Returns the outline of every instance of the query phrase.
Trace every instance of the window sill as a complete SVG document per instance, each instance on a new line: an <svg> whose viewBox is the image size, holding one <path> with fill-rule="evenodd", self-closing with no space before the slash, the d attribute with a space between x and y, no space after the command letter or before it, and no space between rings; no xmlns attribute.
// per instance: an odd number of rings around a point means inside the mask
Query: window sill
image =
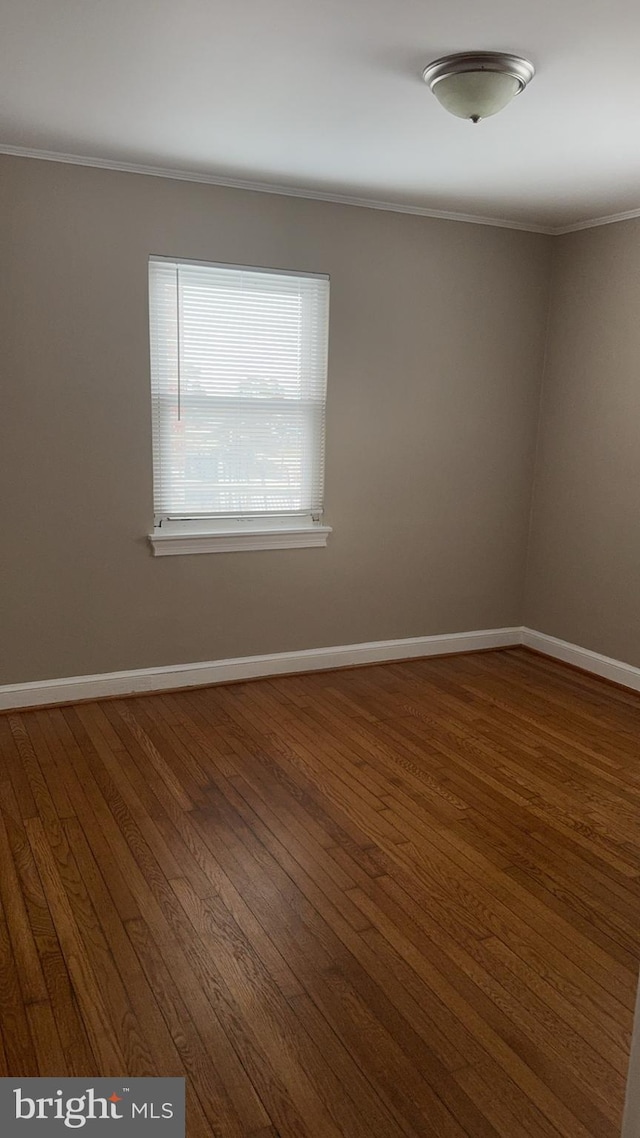
<svg viewBox="0 0 640 1138"><path fill-rule="evenodd" d="M163 556L299 548L325 547L332 527L320 525L313 526L276 529L272 528L258 528L242 531L231 529L206 532L166 531L157 528L149 537L154 556Z"/></svg>

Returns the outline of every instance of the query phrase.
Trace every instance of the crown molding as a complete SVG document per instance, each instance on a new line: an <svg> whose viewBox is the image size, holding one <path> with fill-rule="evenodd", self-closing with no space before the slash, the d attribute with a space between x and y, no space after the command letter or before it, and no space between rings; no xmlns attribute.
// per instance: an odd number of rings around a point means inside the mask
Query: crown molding
<svg viewBox="0 0 640 1138"><path fill-rule="evenodd" d="M548 227L526 222L429 208L316 190L248 180L237 179L201 172L159 167L15 146L0 143L0 154L108 170L211 185L227 188L272 194L418 216L550 235L556 231Z"/></svg>
<svg viewBox="0 0 640 1138"><path fill-rule="evenodd" d="M0 155L28 158L107 170L217 186L227 188L285 196L451 221L557 236L640 217L640 208L619 213L587 219L565 226L554 227L528 222L430 208L311 189L256 181L231 178L219 175L168 167L151 166L100 158L16 146L0 143Z"/></svg>
<svg viewBox="0 0 640 1138"><path fill-rule="evenodd" d="M640 217L640 208L623 212L594 218L582 221L564 227L560 227L547 231L554 235L562 235L571 233L590 228L598 227Z"/></svg>

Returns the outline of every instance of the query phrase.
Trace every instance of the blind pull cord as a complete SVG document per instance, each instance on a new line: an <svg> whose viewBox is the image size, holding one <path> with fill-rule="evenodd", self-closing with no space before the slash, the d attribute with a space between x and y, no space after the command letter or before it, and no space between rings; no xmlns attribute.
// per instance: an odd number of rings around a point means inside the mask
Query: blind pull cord
<svg viewBox="0 0 640 1138"><path fill-rule="evenodd" d="M176 327L177 345L177 377L178 381L177 398L177 414L178 422L181 422L181 301L180 278L180 267L178 263L176 266L176 283L177 305Z"/></svg>

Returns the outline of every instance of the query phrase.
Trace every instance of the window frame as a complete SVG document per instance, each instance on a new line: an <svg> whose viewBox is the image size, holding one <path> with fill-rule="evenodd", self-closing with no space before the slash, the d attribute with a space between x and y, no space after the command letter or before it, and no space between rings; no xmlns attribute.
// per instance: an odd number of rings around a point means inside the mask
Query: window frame
<svg viewBox="0 0 640 1138"><path fill-rule="evenodd" d="M167 516L156 511L154 466L154 527L148 537L154 556L160 556L199 553L320 547L325 546L332 527L323 523L323 508L299 514L255 513L221 516ZM148 258L149 288L149 322L150 338L153 342L152 323L154 318L151 293L151 267L153 263L162 262L178 266L193 266L204 269L208 268L291 278L304 277L327 281L327 289L330 279L328 274L306 272L155 255ZM152 345L151 351L154 451L154 465L157 452L157 404L162 397L158 393L153 376L154 356ZM321 456L323 468L325 448L323 435ZM326 388L322 412L326 413Z"/></svg>

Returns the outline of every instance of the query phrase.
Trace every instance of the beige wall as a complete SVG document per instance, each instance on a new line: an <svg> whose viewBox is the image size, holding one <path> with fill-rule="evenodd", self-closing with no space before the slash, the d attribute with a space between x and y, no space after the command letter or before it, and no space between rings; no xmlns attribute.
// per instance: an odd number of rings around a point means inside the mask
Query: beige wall
<svg viewBox="0 0 640 1138"><path fill-rule="evenodd" d="M632 664L640 666L640 517L638 508L640 479L640 220L595 228L554 239L551 315L541 411L528 575L524 616L527 626Z"/></svg>
<svg viewBox="0 0 640 1138"><path fill-rule="evenodd" d="M539 386L542 363L551 238L521 232L5 156L0 159L3 408L0 459L2 498L0 684L373 640L504 626L520 622ZM153 522L147 315L147 257L152 253L330 273L332 291L326 496L328 521L335 529L326 549L152 558L145 536Z"/></svg>

